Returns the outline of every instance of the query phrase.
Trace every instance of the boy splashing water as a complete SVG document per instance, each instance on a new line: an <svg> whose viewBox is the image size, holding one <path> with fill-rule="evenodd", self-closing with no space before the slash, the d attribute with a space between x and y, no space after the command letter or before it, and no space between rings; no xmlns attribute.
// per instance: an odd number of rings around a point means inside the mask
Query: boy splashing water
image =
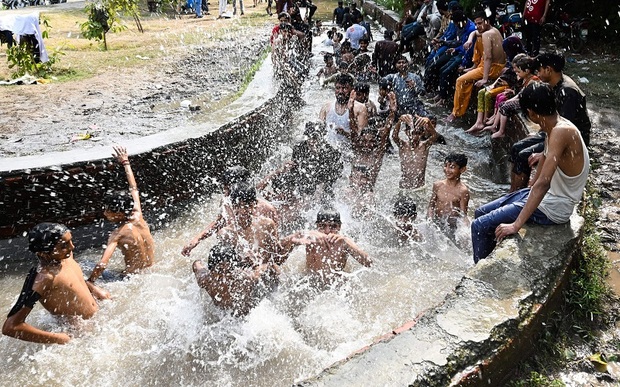
<svg viewBox="0 0 620 387"><path fill-rule="evenodd" d="M123 254L125 262L124 274L136 273L145 268L152 266L154 259L154 241L148 225L144 219L142 214L138 188L128 158L127 150L123 147L118 146L114 148L116 160L125 168L131 199L124 193L119 193L106 197L104 215L108 221L120 223L119 227L110 234L107 246L100 261L95 267L88 280L89 282L93 282L102 275L117 246Z"/></svg>
<svg viewBox="0 0 620 387"><path fill-rule="evenodd" d="M98 310L96 299L110 299L110 293L84 280L83 272L73 257L74 247L70 230L64 225L53 223L41 223L36 226L28 233L29 249L36 254L39 261L38 266L32 268L26 279L18 300L9 313L2 329L4 335L31 342L64 344L70 341L70 336L64 333L55 333L41 330L24 322L38 300L44 308L54 315L74 317L91 318Z"/></svg>

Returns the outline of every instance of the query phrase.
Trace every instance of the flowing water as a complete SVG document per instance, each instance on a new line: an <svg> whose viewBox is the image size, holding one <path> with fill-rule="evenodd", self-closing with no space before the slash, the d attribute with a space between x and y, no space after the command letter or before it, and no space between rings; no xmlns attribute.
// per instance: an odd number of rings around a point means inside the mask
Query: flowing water
<svg viewBox="0 0 620 387"><path fill-rule="evenodd" d="M36 306L27 320L30 324L51 331L71 331L74 337L70 344L46 346L28 343L6 337L0 338L0 368L4 376L2 384L16 386L48 384L53 385L192 385L221 386L228 385L283 386L310 377L437 304L458 282L473 262L467 247L459 248L424 219L432 182L443 178L442 161L449 152L463 152L469 156L469 168L462 178L472 193L470 210L507 189L490 155L488 138L468 137L461 129L439 125L438 131L446 137L448 145L434 145L430 153L425 188L418 199L419 227L424 241L400 247L396 242L390 219L391 207L398 192L399 164L397 154L387 154L375 189L376 203L372 218L361 221L352 217L345 191L346 177L339 180L335 205L340 210L343 222L342 233L353 237L371 256L375 264L369 270L349 261L345 284L323 291L314 290L304 279L304 250L298 247L284 265L280 288L244 317L235 318L217 309L204 291L197 286L190 267L193 260L206 258L213 239L203 241L188 258L180 255L181 247L218 214L220 195L215 195L189 209L180 217L154 233L157 244L157 262L148 272L119 280L110 280L101 284L113 294L113 299L100 304L101 309L95 317L72 327ZM320 87L314 76L322 63L321 46L316 43L310 79L303 85L306 105L299 108L294 125L282 135L283 141L271 159L264 164L260 174L269 173L290 156L292 144L301 139L302 127L307 120L316 120L321 106L334 98L333 89ZM0 273L0 311L8 312L17 297L29 264L5 260ZM101 255L103 249L93 249L75 255L87 274ZM312 228L318 205L309 207L305 215L307 229ZM122 257L117 253L112 260L111 271L121 270ZM459 240L468 241L467 230L459 230ZM376 85L371 96L376 98Z"/></svg>

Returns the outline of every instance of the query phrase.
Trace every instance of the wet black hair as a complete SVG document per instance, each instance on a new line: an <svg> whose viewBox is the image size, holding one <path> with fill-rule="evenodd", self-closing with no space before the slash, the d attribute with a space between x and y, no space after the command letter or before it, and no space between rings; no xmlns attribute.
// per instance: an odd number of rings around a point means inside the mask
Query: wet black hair
<svg viewBox="0 0 620 387"><path fill-rule="evenodd" d="M345 40L345 41L341 43L341 53L343 49L348 50L350 51L352 47L351 48L351 44L349 40Z"/></svg>
<svg viewBox="0 0 620 387"><path fill-rule="evenodd" d="M528 86L521 91L519 102L521 109L527 118L528 114L528 108L539 115L546 116L552 115L557 112L557 107L554 90L548 84L541 82L531 82Z"/></svg>
<svg viewBox="0 0 620 387"><path fill-rule="evenodd" d="M45 223L40 223L33 227L28 233L29 250L35 253L40 252L51 252L62 237L66 232L70 231L65 225L57 223L53 223L43 222Z"/></svg>
<svg viewBox="0 0 620 387"><path fill-rule="evenodd" d="M386 79L383 78L379 80L378 85L379 89L385 89L389 91L392 90L392 84Z"/></svg>
<svg viewBox="0 0 620 387"><path fill-rule="evenodd" d="M406 216L413 217L417 216L417 206L415 202L412 198L405 196L399 196L395 202L393 208L393 215L398 217L399 216Z"/></svg>
<svg viewBox="0 0 620 387"><path fill-rule="evenodd" d="M398 55L400 56L396 56L395 60L394 58L394 63L398 63L396 62L403 60L408 63L409 63L408 59L404 56L402 55Z"/></svg>
<svg viewBox="0 0 620 387"><path fill-rule="evenodd" d="M217 244L212 247L209 254L207 265L209 271L213 271L220 263L229 262L233 263L239 261L238 256L233 246L225 244Z"/></svg>
<svg viewBox="0 0 620 387"><path fill-rule="evenodd" d="M563 72L565 65L565 60L564 56L554 53L540 53L536 58L539 63L541 67L546 67L548 66L553 68L557 72Z"/></svg>
<svg viewBox="0 0 620 387"><path fill-rule="evenodd" d="M257 203L257 196L256 189L249 181L244 181L236 184L232 187L230 195L231 203L235 206L253 204Z"/></svg>
<svg viewBox="0 0 620 387"><path fill-rule="evenodd" d="M133 210L134 206L134 201L130 194L126 191L112 191L105 194L103 201L104 205L104 211L109 211L115 213L122 213L129 216Z"/></svg>
<svg viewBox="0 0 620 387"><path fill-rule="evenodd" d="M331 39L332 39L334 35L334 31L330 30L328 32L327 30L327 34L326 32L328 38ZM324 57L327 55L326 53ZM329 55L331 55L330 53Z"/></svg>
<svg viewBox="0 0 620 387"><path fill-rule="evenodd" d="M229 186L237 183L245 181L250 179L251 175L250 171L246 168L242 166L232 166L227 168L224 172L221 177L221 181L223 185Z"/></svg>
<svg viewBox="0 0 620 387"><path fill-rule="evenodd" d="M438 10L443 11L447 11L448 9L448 5L447 1L443 0L438 0L436 3Z"/></svg>
<svg viewBox="0 0 620 387"><path fill-rule="evenodd" d="M483 11L479 11L475 13L474 12L473 18L474 20L480 18L481 18L484 20L489 21L489 17L486 12L487 11L481 10Z"/></svg>
<svg viewBox="0 0 620 387"><path fill-rule="evenodd" d="M350 64L344 61L339 61L338 64L338 68L340 69L344 68L348 69L349 65Z"/></svg>
<svg viewBox="0 0 620 387"><path fill-rule="evenodd" d="M282 24L281 22L279 27L280 31L292 31L293 29L292 25L288 23L284 22Z"/></svg>
<svg viewBox="0 0 620 387"><path fill-rule="evenodd" d="M352 87L354 82L354 78L347 74L339 74L336 76L335 83L335 84L346 85L348 85Z"/></svg>
<svg viewBox="0 0 620 387"><path fill-rule="evenodd" d="M520 53L516 55L513 59L512 64L516 67L523 71L529 70L531 73L535 73L539 67L539 63L537 59L530 57L525 54Z"/></svg>
<svg viewBox="0 0 620 387"><path fill-rule="evenodd" d="M331 207L323 207L317 214L316 223L318 224L330 222L341 224L340 214L335 208Z"/></svg>
<svg viewBox="0 0 620 387"><path fill-rule="evenodd" d="M359 43L363 42L368 43L371 41L367 38L365 37L361 37L363 38L359 39Z"/></svg>
<svg viewBox="0 0 620 387"><path fill-rule="evenodd" d="M383 34L384 38L388 39L392 39L395 33L394 31L390 29L386 29Z"/></svg>
<svg viewBox="0 0 620 387"><path fill-rule="evenodd" d="M325 122L319 121L312 122L306 122L304 131L303 135L309 138L321 138L327 134L326 126Z"/></svg>
<svg viewBox="0 0 620 387"><path fill-rule="evenodd" d="M462 10L458 9L457 10L453 10L451 16L451 20L455 23L463 22L463 21L467 20L467 18L465 14Z"/></svg>
<svg viewBox="0 0 620 387"><path fill-rule="evenodd" d="M327 60L331 58L332 60L334 55L330 53L325 53L327 54L324 54L323 58L326 63L327 61Z"/></svg>
<svg viewBox="0 0 620 387"><path fill-rule="evenodd" d="M445 163L453 163L458 164L459 168L463 168L467 166L467 164L468 160L466 155L465 154L457 153L451 153L447 155L445 159Z"/></svg>
<svg viewBox="0 0 620 387"><path fill-rule="evenodd" d="M367 83L363 82L359 82L355 84L354 89L356 92L369 93L370 91L370 85Z"/></svg>

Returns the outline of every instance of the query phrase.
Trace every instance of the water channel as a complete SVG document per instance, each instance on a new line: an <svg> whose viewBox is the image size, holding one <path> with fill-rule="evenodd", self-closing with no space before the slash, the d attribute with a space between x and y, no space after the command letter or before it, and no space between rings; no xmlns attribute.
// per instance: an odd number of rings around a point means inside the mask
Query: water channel
<svg viewBox="0 0 620 387"><path fill-rule="evenodd" d="M343 220L342 233L353 237L371 256L375 264L369 270L349 261L347 279L342 286L319 292L310 287L303 276L304 250L298 247L284 265L281 287L244 318L235 318L217 309L204 291L198 288L191 270L193 259L205 259L214 240L206 240L187 258L180 255L181 247L217 215L220 196L216 194L186 210L182 215L154 233L157 244L157 262L148 272L119 280L112 279L101 284L113 294L113 299L102 303L100 312L91 320L79 322L74 329L37 305L27 320L30 324L52 331L71 331L75 338L67 345L42 346L4 337L0 338L0 367L6 377L2 384L16 386L48 384L55 385L217 385L285 386L312 376L439 303L473 264L470 252L459 248L424 219L432 182L443 178L443 158L453 150L469 156L469 168L463 179L472 193L471 209L506 190L504 170L495 166L487 138L466 136L460 128L440 124L437 130L446 137L447 145L434 145L429 156L426 189L422 191L418 202L419 226L424 241L403 246L395 243L394 230L389 221L392 205L397 194L400 169L397 153L386 155L375 191L376 200L375 215L363 221L353 218L345 192L346 177L339 179L336 203ZM311 75L304 85L303 98L306 102L296 114L293 126L283 130L281 143L272 157L263 165L259 175L266 175L290 156L293 144L301 139L304 122L317 119L321 106L334 98L333 89L321 87L314 75L322 64L320 39L315 39ZM0 261L0 311L8 311L17 297L30 262ZM100 257L103 249L91 249L77 254L76 259L88 274ZM307 228L312 228L318 205L304 213ZM115 255L111 269L121 270L122 256ZM376 100L376 85L370 97ZM467 229L462 236L467 241Z"/></svg>

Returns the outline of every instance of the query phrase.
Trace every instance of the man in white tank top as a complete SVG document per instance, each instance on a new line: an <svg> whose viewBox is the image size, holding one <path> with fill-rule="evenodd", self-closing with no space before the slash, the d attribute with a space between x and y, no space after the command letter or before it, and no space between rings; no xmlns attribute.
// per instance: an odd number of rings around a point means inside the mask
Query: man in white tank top
<svg viewBox="0 0 620 387"><path fill-rule="evenodd" d="M360 131L368 124L368 113L365 105L354 100L356 96L353 90L353 79L347 75L340 75L336 78L335 85L335 101L326 103L320 111L319 118L326 123L327 129L326 140L338 150L345 154L350 154L351 150L351 136L359 135Z"/></svg>
<svg viewBox="0 0 620 387"><path fill-rule="evenodd" d="M531 188L525 188L511 193L482 206L475 211L475 218L471 226L474 261L486 258L504 237L517 233L526 222L548 225L567 223L583 193L589 172L589 155L581 134L574 124L559 115L556 107L555 94L547 83L533 82L524 89L520 98L521 108L530 120L539 125L546 134L545 149L543 156L539 163Z"/></svg>

